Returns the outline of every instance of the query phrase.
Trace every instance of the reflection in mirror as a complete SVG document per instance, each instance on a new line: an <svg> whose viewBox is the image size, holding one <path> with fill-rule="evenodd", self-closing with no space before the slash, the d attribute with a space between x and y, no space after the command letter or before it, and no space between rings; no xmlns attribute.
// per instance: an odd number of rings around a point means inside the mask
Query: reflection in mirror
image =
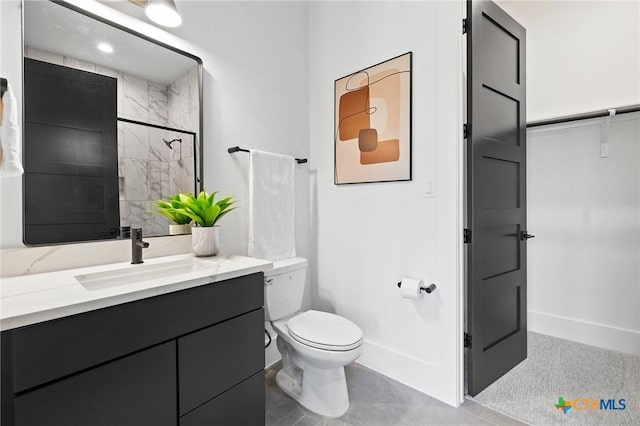
<svg viewBox="0 0 640 426"><path fill-rule="evenodd" d="M195 133L124 119L118 119L118 175L120 222L120 227L142 228L145 236L168 235L169 220L164 217L151 213L152 207L151 202L179 192L195 193L195 159L194 155L195 143Z"/></svg>
<svg viewBox="0 0 640 426"><path fill-rule="evenodd" d="M194 56L165 47L69 8L59 2L25 0L24 5L24 49L25 63L24 86L25 119L24 134L24 239L26 244L48 244L127 237L127 227L141 227L145 236L169 235L169 220L151 213L152 201L180 192L197 192L200 174L201 130L201 61Z"/></svg>

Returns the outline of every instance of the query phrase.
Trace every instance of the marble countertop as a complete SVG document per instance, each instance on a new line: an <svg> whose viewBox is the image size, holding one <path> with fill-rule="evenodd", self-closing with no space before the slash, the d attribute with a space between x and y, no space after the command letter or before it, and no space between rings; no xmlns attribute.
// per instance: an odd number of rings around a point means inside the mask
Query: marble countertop
<svg viewBox="0 0 640 426"><path fill-rule="evenodd" d="M128 262L124 262L7 278L1 279L0 308L0 330L6 330L128 302L263 271L271 269L272 265L270 261L234 255L221 255L205 258L196 258L191 253L147 259L142 265L133 265ZM110 286L109 278L114 272L135 273L141 272L133 283L123 282ZM94 279L94 284L81 284L76 277ZM170 270L168 274L156 273L164 267Z"/></svg>

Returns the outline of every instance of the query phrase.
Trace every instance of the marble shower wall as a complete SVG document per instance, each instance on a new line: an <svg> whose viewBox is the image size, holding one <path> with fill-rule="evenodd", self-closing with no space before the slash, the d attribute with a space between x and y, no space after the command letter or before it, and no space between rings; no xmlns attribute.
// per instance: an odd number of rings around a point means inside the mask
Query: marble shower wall
<svg viewBox="0 0 640 426"><path fill-rule="evenodd" d="M199 129L199 99L198 76L198 67L194 66L168 86L168 127L171 127L198 133Z"/></svg>
<svg viewBox="0 0 640 426"><path fill-rule="evenodd" d="M192 135L133 123L119 122L118 127L119 148L118 153L120 192L120 226L143 227L143 235L156 236L167 235L169 221L161 216L151 213L154 208L151 202L179 192L194 192L194 139ZM181 143L176 141L171 144L172 150L165 144L164 140L169 141L181 138Z"/></svg>
<svg viewBox="0 0 640 426"><path fill-rule="evenodd" d="M118 170L120 190L120 226L142 227L144 235L153 236L167 235L169 220L150 212L153 208L150 202L180 192L195 192L194 183L194 139L193 135L118 121ZM156 83L143 78L87 62L26 46L24 57L117 78L117 117L194 132L199 132L199 106L198 67L194 66L168 86ZM182 143L172 143L173 150L168 148L163 139L170 140L181 137Z"/></svg>
<svg viewBox="0 0 640 426"><path fill-rule="evenodd" d="M200 103L198 81L198 66L194 66L167 87L168 103L168 127L180 129L196 133L196 142L194 146L196 157L200 158L198 134L199 136L200 111L199 107ZM197 175L202 175L196 164L193 172Z"/></svg>

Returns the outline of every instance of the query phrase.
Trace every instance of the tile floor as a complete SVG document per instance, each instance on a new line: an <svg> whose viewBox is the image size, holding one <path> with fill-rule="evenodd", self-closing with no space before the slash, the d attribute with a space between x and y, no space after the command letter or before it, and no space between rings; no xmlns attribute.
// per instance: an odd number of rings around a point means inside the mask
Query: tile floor
<svg viewBox="0 0 640 426"><path fill-rule="evenodd" d="M345 368L351 403L350 410L339 419L328 419L310 412L302 407L282 392L275 383L276 366L266 370L266 425L269 426L350 425L383 426L455 425L506 426L524 425L522 423L471 401L467 401L457 409L358 364L354 363Z"/></svg>

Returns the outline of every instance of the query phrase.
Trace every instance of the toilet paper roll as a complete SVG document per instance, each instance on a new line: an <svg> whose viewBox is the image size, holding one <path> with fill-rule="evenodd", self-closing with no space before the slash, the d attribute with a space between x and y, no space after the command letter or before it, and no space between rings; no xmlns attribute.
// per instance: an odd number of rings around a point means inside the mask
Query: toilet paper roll
<svg viewBox="0 0 640 426"><path fill-rule="evenodd" d="M423 298L424 294L420 290L424 282L421 279L409 277L404 277L401 281L401 296L408 299L419 300Z"/></svg>

